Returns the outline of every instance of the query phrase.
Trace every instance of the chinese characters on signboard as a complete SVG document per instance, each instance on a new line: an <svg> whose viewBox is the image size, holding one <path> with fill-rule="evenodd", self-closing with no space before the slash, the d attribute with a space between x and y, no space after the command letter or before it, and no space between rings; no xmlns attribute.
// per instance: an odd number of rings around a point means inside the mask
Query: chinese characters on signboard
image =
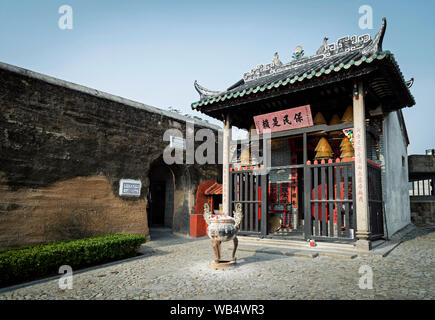
<svg viewBox="0 0 435 320"><path fill-rule="evenodd" d="M312 118L310 105L303 106L294 108L271 113L255 116L254 120L256 128L258 134L263 134L264 131L271 130L268 132L276 132L293 129L306 127L313 126L313 122Z"/></svg>
<svg viewBox="0 0 435 320"><path fill-rule="evenodd" d="M142 185L140 180L125 179L121 179L120 182L119 195L122 196L140 196L141 192L141 187Z"/></svg>

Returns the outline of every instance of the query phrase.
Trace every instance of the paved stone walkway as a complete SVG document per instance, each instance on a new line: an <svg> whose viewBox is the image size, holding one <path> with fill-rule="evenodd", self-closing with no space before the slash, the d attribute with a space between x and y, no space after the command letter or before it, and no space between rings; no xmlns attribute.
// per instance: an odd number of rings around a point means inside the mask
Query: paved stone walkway
<svg viewBox="0 0 435 320"><path fill-rule="evenodd" d="M405 240L385 258L367 257L358 257L354 259L336 259L328 257L305 258L241 251L237 253L239 264L231 270L211 270L207 264L214 258L210 240L205 238L197 240L172 235L162 231L154 231L151 235L153 240L141 248L145 255L122 262L75 273L72 290L60 290L58 284L58 280L54 279L9 291L0 293L0 299L431 299L435 299L435 270L434 266L435 246L435 227L418 228L406 236ZM361 275L358 271L362 265L369 265L373 271L373 289L360 289L358 285ZM232 243L223 243L224 258L230 258Z"/></svg>

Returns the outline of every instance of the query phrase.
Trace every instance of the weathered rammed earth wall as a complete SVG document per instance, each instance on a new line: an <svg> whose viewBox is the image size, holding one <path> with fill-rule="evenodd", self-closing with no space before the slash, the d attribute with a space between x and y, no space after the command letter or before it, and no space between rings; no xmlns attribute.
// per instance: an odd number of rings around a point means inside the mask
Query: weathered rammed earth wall
<svg viewBox="0 0 435 320"><path fill-rule="evenodd" d="M149 182L149 169L152 162L160 157L168 143L162 140L166 129L175 128L185 133L185 117L135 102L5 64L0 63L0 248L16 247L57 240L77 238L112 233L124 233L148 235L148 228L146 207ZM196 188L202 181L218 178L218 166L177 165L172 167L175 174L175 193L173 231L189 234L189 214L193 211ZM139 198L122 198L118 196L120 178L140 179L144 185ZM218 128L202 122L195 122L195 130L203 127Z"/></svg>

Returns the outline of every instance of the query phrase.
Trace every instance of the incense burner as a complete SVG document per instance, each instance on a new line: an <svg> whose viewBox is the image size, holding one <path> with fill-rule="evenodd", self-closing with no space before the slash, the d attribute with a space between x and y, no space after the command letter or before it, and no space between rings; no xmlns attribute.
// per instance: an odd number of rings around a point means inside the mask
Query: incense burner
<svg viewBox="0 0 435 320"><path fill-rule="evenodd" d="M237 231L235 224L235 219L231 217L223 217L221 218L213 218L210 220L210 224L207 229L207 233L210 238L218 240L223 242L232 240L236 237Z"/></svg>
<svg viewBox="0 0 435 320"><path fill-rule="evenodd" d="M224 263L224 261L221 261L221 243L228 241L233 240L234 246L232 257L232 262L236 261L235 255L237 248L238 242L237 235L240 224L243 216L241 203L236 203L236 210L234 213L233 211L234 217L228 216L217 216L213 217L208 203L204 203L204 211L203 215L205 220L208 225L207 230L208 235L212 241L213 248L215 253L215 264Z"/></svg>

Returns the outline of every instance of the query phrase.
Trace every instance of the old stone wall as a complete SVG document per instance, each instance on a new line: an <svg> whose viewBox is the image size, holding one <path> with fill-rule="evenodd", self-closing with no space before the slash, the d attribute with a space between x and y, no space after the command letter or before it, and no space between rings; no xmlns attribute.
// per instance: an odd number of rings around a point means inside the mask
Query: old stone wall
<svg viewBox="0 0 435 320"><path fill-rule="evenodd" d="M435 193L433 190L433 179L435 179L435 155L409 155L409 180L412 181L414 188L416 188L410 198L411 212L411 218L412 222L418 225L435 225Z"/></svg>
<svg viewBox="0 0 435 320"><path fill-rule="evenodd" d="M408 160L409 168L409 174L410 178L414 178L416 179L423 178L423 179L430 175L435 175L435 155L410 155Z"/></svg>
<svg viewBox="0 0 435 320"><path fill-rule="evenodd" d="M419 225L435 225L435 200L411 200L411 219L414 224Z"/></svg>
<svg viewBox="0 0 435 320"><path fill-rule="evenodd" d="M127 233L148 235L146 203L149 183L149 170L151 163L160 157L169 142L163 140L163 133L169 128L175 128L185 133L188 118L135 102L8 65L0 63L0 248L7 248L57 240L77 238L110 233ZM189 213L193 212L195 191L200 182L217 178L219 170L216 165L177 165L175 178L173 231L189 234ZM140 179L143 185L140 197L132 198L118 197L119 183L120 178ZM206 127L217 128L196 120L195 129Z"/></svg>

